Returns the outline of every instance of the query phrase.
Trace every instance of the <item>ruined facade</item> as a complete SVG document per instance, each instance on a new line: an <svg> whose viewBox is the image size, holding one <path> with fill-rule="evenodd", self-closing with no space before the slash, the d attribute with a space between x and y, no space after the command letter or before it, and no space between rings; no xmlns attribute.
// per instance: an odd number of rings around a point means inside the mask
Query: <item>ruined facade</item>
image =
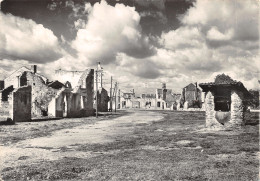
<svg viewBox="0 0 260 181"><path fill-rule="evenodd" d="M234 81L228 76L223 74L216 77L215 82L208 83L204 83L200 84L201 87L206 94L205 102L206 120L206 127L219 127L223 125L230 127L239 127L245 124L244 115L247 108L247 100L250 99L251 95L244 86L241 82Z"/></svg>
<svg viewBox="0 0 260 181"><path fill-rule="evenodd" d="M202 94L202 90L198 85L197 87L197 83L190 83L189 85L185 86L182 90L182 92L180 104L182 104L179 106L184 108L182 109L195 108L201 108L202 106L203 98L202 98L204 94Z"/></svg>
<svg viewBox="0 0 260 181"><path fill-rule="evenodd" d="M100 92L99 90L98 93L98 111L105 112L109 111L108 110L108 107L109 97L107 92L103 87Z"/></svg>
<svg viewBox="0 0 260 181"><path fill-rule="evenodd" d="M180 99L180 94L177 94L173 93L171 89L167 89L165 83L162 84L162 89L156 89L156 109L174 110L175 110Z"/></svg>
<svg viewBox="0 0 260 181"><path fill-rule="evenodd" d="M88 69L84 71L68 71L59 69L55 71L55 78L59 81L55 83L50 83L49 86L56 86L58 87L64 85L57 93L54 99L50 103L48 107L49 112L55 117L78 117L89 116L94 114L93 104L94 94L94 69Z"/></svg>
<svg viewBox="0 0 260 181"><path fill-rule="evenodd" d="M9 88L10 91L6 92L1 92L0 111L0 117L4 118L5 120L9 120L9 119L15 122L30 121L31 119L31 94L32 90L31 86L27 86L19 87L15 89L10 89L11 85ZM4 98L3 100L3 96L4 94Z"/></svg>
<svg viewBox="0 0 260 181"><path fill-rule="evenodd" d="M0 103L1 109L0 116L6 116L6 117L16 121L23 121L32 119L36 119L47 116L50 117L79 117L92 115L94 113L93 104L93 96L94 70L92 69L80 72L64 71L60 70L56 72L57 74L56 78L61 79L50 83L47 78L37 73L37 66L33 65L31 69L23 67L14 72L3 81L5 86L0 92L1 101ZM74 72L76 72L75 76L73 77Z"/></svg>
<svg viewBox="0 0 260 181"><path fill-rule="evenodd" d="M119 108L132 108L151 109L171 110L172 110L176 109L177 103L178 102L180 98L180 94L177 94L173 93L171 89L166 89L166 84L164 83L161 89L156 89L155 94L141 94L141 96L136 96L135 93L125 93L124 92L122 96L120 96L121 102L120 101L121 107Z"/></svg>

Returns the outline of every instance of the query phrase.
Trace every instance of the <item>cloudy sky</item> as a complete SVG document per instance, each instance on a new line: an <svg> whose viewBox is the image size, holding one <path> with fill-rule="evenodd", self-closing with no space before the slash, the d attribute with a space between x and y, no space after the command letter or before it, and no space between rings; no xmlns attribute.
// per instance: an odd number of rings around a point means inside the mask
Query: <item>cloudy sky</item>
<svg viewBox="0 0 260 181"><path fill-rule="evenodd" d="M133 88L139 93L143 92L154 93L155 89L161 87L161 83L166 82L167 86L177 92L183 87L191 82L204 82L213 81L215 76L220 73L225 73L235 79L243 82L249 90L258 88L260 62L259 49L259 0L253 0L113 0L40 0L0 0L1 4L0 19L0 76L2 77L23 65L37 64L40 72L52 79L53 71L60 68L70 70L83 70L89 67L96 68L97 62L101 62L105 72L104 78L105 86L109 87L110 75L119 82L119 86L125 93Z"/></svg>

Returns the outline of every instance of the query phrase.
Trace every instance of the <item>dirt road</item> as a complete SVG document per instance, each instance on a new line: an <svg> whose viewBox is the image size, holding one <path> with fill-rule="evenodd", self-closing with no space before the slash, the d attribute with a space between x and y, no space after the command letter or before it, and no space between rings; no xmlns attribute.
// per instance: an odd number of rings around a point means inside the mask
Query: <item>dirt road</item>
<svg viewBox="0 0 260 181"><path fill-rule="evenodd" d="M139 111L137 112L132 112L127 115L113 119L109 119L100 121L93 124L89 124L75 127L70 129L64 129L57 131L53 132L52 135L48 136L31 139L24 140L10 146L0 146L0 160L1 170L8 167L13 167L25 165L29 165L33 164L40 163L51 160L56 160L61 159L65 157L71 157L86 158L98 155L99 154L105 154L101 152L85 152L77 151L75 148L81 145L86 144L91 144L95 143L102 144L115 141L116 137L132 132L134 128L139 126L143 126L163 118L162 114L153 112L145 111Z"/></svg>

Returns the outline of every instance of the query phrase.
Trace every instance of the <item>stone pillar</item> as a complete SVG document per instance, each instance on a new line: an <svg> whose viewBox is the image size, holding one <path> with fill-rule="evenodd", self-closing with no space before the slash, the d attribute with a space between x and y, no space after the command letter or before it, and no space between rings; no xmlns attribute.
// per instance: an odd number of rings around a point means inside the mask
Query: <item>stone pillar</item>
<svg viewBox="0 0 260 181"><path fill-rule="evenodd" d="M177 110L180 110L180 103L178 101L177 106Z"/></svg>
<svg viewBox="0 0 260 181"><path fill-rule="evenodd" d="M243 103L243 96L242 92L238 91L231 91L231 118L229 124L228 122L228 126L237 127L237 126L240 127L242 125L244 125L244 117L245 105Z"/></svg>
<svg viewBox="0 0 260 181"><path fill-rule="evenodd" d="M222 125L216 120L215 116L215 112L214 107L215 107L214 102L214 97L212 93L212 92L209 91L206 96L205 103L206 119L206 127L219 127Z"/></svg>
<svg viewBox="0 0 260 181"><path fill-rule="evenodd" d="M183 108L184 110L188 110L188 102L187 100L184 104Z"/></svg>

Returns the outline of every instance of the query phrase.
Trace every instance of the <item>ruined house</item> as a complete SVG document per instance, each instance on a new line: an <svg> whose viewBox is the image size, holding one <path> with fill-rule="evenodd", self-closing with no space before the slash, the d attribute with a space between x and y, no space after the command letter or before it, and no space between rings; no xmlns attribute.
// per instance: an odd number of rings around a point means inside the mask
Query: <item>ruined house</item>
<svg viewBox="0 0 260 181"><path fill-rule="evenodd" d="M43 76L37 73L37 66L33 65L30 69L26 67L22 67L11 74L6 78L3 81L4 86L0 93L1 97L1 107L2 115L15 121L28 121L34 116L38 114L44 114L42 110L40 110L37 97L42 95L42 91L48 91L44 87L46 78Z"/></svg>
<svg viewBox="0 0 260 181"><path fill-rule="evenodd" d="M206 94L205 102L206 116L206 127L218 127L222 125L229 127L239 127L245 124L244 115L247 108L247 100L251 98L251 95L241 82L236 81L232 79L228 76L223 74L216 77L214 82L206 83L201 83L200 86Z"/></svg>
<svg viewBox="0 0 260 181"><path fill-rule="evenodd" d="M121 108L132 108L133 106L132 100L136 99L135 98L135 95L134 90L133 92L127 93L123 93L121 97L120 96L121 102L120 106L121 105L120 109ZM136 103L137 105L139 104L137 103Z"/></svg>
<svg viewBox="0 0 260 181"><path fill-rule="evenodd" d="M56 81L48 84L49 87L59 88L57 93L54 99L52 99L48 106L48 110L51 115L55 117L80 117L89 116L94 114L93 104L94 94L94 69L88 69L84 71L68 71L59 69L55 71L55 75Z"/></svg>
<svg viewBox="0 0 260 181"><path fill-rule="evenodd" d="M162 109L171 110L176 109L177 104L180 98L180 94L177 94L173 93L171 89L167 89L166 87L166 83L163 83L161 89L156 89L156 109Z"/></svg>
<svg viewBox="0 0 260 181"><path fill-rule="evenodd" d="M166 84L164 83L161 89L156 89L156 93L154 94L141 94L140 96L136 96L134 92L134 91L130 93L125 93L120 97L121 101L121 107L119 108L132 108L151 109L159 109L172 110L176 109L177 103L178 102L180 98L180 94L177 94L173 93L171 89L166 89Z"/></svg>
<svg viewBox="0 0 260 181"><path fill-rule="evenodd" d="M147 109L151 108L155 108L156 106L156 95L154 94L142 94L140 100L140 105L141 103L140 107L143 108L149 108Z"/></svg>
<svg viewBox="0 0 260 181"><path fill-rule="evenodd" d="M202 100L203 95L202 90L198 85L197 87L197 83L190 83L190 84L186 86L182 89L181 102L180 100L181 107L185 108L183 109L194 108L201 108L202 106L203 98Z"/></svg>
<svg viewBox="0 0 260 181"><path fill-rule="evenodd" d="M47 78L37 73L37 66L33 64L32 69L23 67L15 71L4 80L4 87L0 92L1 100L0 109L1 115L14 120L15 121L24 121L32 119L36 119L47 116L50 117L76 117L87 116L93 114L93 80L94 72L93 70L83 71L77 78L72 76L68 72L58 71L55 77L62 81L49 82Z"/></svg>

